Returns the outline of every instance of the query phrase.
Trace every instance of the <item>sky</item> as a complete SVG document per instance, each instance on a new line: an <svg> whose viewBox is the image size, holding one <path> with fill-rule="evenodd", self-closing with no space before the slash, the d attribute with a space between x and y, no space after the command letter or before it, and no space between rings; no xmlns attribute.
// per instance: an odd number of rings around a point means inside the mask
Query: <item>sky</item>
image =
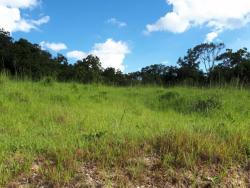
<svg viewBox="0 0 250 188"><path fill-rule="evenodd" d="M90 54L97 55L100 59L104 68L111 67L127 72L137 71L146 66L154 64L176 65L177 59L185 54L187 49L204 42L224 42L227 48L237 49L243 47L250 47L250 0L73 0L69 1L63 0L0 0L0 27L10 32L14 39L26 38L33 43L40 44L41 48L49 51L54 55L60 53L66 56L72 64Z"/></svg>

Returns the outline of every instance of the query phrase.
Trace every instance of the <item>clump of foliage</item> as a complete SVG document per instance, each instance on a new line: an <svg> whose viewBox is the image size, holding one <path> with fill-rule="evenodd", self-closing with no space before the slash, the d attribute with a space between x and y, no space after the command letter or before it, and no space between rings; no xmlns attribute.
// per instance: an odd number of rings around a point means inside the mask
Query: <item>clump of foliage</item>
<svg viewBox="0 0 250 188"><path fill-rule="evenodd" d="M82 135L82 138L87 141L89 142L93 141L97 141L103 137L104 135L105 137L106 132L102 131L99 132L87 134Z"/></svg>
<svg viewBox="0 0 250 188"><path fill-rule="evenodd" d="M180 94L176 92L171 91L169 92L168 92L160 96L160 100L169 100L167 101L180 98Z"/></svg>
<svg viewBox="0 0 250 188"><path fill-rule="evenodd" d="M150 102L147 101L146 104L151 108L155 110L165 111L172 110L183 114L198 113L208 114L208 113L213 111L214 110L219 109L222 107L222 103L220 100L218 96L211 95L205 96L205 94L202 98L199 96L193 95L195 96L190 96L181 94L175 91L169 91L165 93L158 96L158 100L153 100Z"/></svg>
<svg viewBox="0 0 250 188"><path fill-rule="evenodd" d="M194 111L203 113L207 113L212 110L216 109L220 109L222 107L222 103L221 102L218 98L219 97L215 97L211 96L205 99L198 99L198 100L194 102L193 109Z"/></svg>

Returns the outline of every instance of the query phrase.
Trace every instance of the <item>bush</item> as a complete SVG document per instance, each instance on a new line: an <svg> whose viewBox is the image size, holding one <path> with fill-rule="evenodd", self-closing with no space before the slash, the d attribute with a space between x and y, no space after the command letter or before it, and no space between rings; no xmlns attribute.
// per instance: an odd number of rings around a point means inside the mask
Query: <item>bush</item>
<svg viewBox="0 0 250 188"><path fill-rule="evenodd" d="M179 112L181 111L185 111L185 109L184 109L186 105L186 99L177 92L173 91L170 91L164 94L159 96L158 98L158 102L154 104L153 105L153 106L157 105L157 109L163 111L170 109L172 109Z"/></svg>
<svg viewBox="0 0 250 188"><path fill-rule="evenodd" d="M203 113L205 114L215 109L220 109L222 105L221 101L219 100L218 96L202 96L204 95L184 96L181 95L177 92L171 91L157 97L157 101L153 100L149 104L151 109L156 110L165 111L171 109L177 112L185 114L196 113Z"/></svg>
<svg viewBox="0 0 250 188"><path fill-rule="evenodd" d="M204 113L208 113L210 111L214 109L220 109L222 105L220 100L218 98L214 97L210 97L206 99L200 99L196 101L195 102L193 106L193 111L198 112Z"/></svg>

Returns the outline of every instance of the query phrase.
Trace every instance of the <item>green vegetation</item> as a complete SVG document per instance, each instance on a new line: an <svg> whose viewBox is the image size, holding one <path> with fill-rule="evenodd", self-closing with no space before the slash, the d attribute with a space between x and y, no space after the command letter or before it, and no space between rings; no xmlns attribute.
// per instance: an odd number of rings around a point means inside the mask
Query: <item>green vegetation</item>
<svg viewBox="0 0 250 188"><path fill-rule="evenodd" d="M58 83L49 78L36 83L28 81L21 81L9 80L6 76L1 76L0 81L0 185L4 186L26 177L31 184L50 187L59 187L89 182L80 174L89 174L93 181L112 187L115 185L128 187L134 185L140 185L146 182L144 176L149 176L154 184L160 186L162 182L169 182L173 184L180 181L180 175L190 171L194 178L185 185L198 185L197 175L202 173L200 169L208 169L212 184L222 184L230 169L236 167L244 172L249 167L250 151L250 93L248 89L226 88L197 88L175 87L171 88L151 87L128 87L120 88L97 85L84 85L73 83ZM172 177L171 181L167 178Z"/></svg>
<svg viewBox="0 0 250 188"><path fill-rule="evenodd" d="M143 68L139 71L130 73L124 73L111 67L102 68L102 63L98 57L93 55L89 55L81 60L79 60L73 64L69 63L67 58L60 54L54 57L49 52L45 51L37 44L33 44L22 38L16 41L10 36L10 33L0 29L0 73L4 72L16 78L23 79L29 79L35 81L40 81L45 77L49 77L61 82L75 82L87 84L103 84L115 86L145 85L152 84L163 86L173 86L177 84L182 84L194 86L195 85L203 86L220 85L236 83L242 86L249 86L250 82L250 52L245 48L234 51L231 49L225 49L225 44L206 43L198 45L188 50L185 56L177 60L177 66L168 66L161 64L150 65Z"/></svg>

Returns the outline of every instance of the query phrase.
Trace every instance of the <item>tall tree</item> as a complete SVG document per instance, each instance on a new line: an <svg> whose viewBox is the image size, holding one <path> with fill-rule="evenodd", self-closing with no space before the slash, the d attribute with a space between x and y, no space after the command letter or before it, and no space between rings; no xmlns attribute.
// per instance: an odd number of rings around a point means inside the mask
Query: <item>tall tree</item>
<svg viewBox="0 0 250 188"><path fill-rule="evenodd" d="M9 32L7 32L2 29L0 29L0 71L6 70L13 69L12 62L12 51L13 41L12 37L11 37Z"/></svg>
<svg viewBox="0 0 250 188"><path fill-rule="evenodd" d="M207 73L208 73L212 70L213 70L216 65L217 59L217 58L221 52L222 49L225 48L225 45L222 43L217 44L213 43L204 43L199 45L198 45L193 48L193 52L197 58L197 62L198 61L204 65L205 71Z"/></svg>
<svg viewBox="0 0 250 188"><path fill-rule="evenodd" d="M247 50L247 48L243 48L241 49L240 49L235 52L234 53L232 49L227 49L226 52L225 52L221 54L217 57L217 60L222 62L223 66L231 67L231 68L245 61L248 61L250 58L250 54Z"/></svg>
<svg viewBox="0 0 250 188"><path fill-rule="evenodd" d="M75 65L74 67L76 75L76 79L84 83L100 82L101 81L101 77L102 69L100 60L97 56L91 55L89 55L81 61L78 61Z"/></svg>
<svg viewBox="0 0 250 188"><path fill-rule="evenodd" d="M184 80L194 83L192 82L197 82L201 79L202 75L202 73L199 69L200 62L199 59L199 55L194 49L190 49L186 52L188 53L182 58L179 58L177 62L180 68L178 70L178 75L177 79L181 81L186 81Z"/></svg>

